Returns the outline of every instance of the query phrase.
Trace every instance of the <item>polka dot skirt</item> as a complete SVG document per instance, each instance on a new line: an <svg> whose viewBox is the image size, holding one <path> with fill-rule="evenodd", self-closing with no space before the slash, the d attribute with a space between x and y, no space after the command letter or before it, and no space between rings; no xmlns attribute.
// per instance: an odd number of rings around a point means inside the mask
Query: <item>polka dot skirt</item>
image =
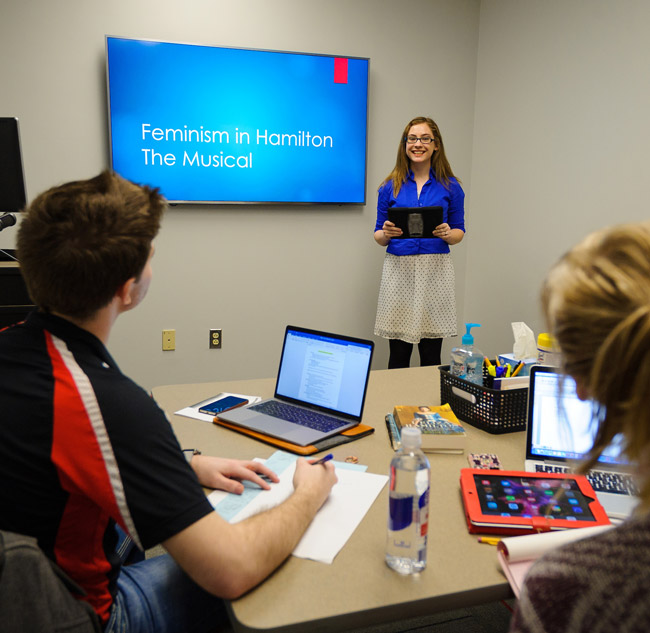
<svg viewBox="0 0 650 633"><path fill-rule="evenodd" d="M445 338L457 335L456 324L455 278L451 255L447 253L398 256L387 253L384 260L374 333L378 336L390 339L399 339L414 344L419 342L421 338Z"/></svg>

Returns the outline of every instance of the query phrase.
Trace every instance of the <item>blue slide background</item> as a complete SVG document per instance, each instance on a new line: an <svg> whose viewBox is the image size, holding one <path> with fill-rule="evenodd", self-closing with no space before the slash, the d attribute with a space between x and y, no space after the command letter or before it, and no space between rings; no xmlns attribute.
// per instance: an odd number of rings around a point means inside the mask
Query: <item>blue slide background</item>
<svg viewBox="0 0 650 633"><path fill-rule="evenodd" d="M348 83L334 83L334 57L107 38L112 155L113 169L130 180L159 187L170 201L203 201L365 203L368 59L348 58ZM230 136L229 143L191 143L142 139L142 123L150 123L150 128L199 129L228 131ZM333 147L292 147L257 144L257 129L270 133L296 134L301 130L323 137L332 136ZM206 158L223 152L224 156L252 156L252 168L182 165L184 151L191 155L197 151ZM144 148L163 155L170 153L176 157L176 166L145 164ZM250 133L250 144L236 144L235 130Z"/></svg>

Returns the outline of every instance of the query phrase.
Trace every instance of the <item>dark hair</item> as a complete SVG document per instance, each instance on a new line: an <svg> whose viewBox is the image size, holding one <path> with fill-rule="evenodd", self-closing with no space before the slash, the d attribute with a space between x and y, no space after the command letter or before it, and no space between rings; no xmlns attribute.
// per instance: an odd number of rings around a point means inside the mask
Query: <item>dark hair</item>
<svg viewBox="0 0 650 633"><path fill-rule="evenodd" d="M438 125L429 117L416 117L407 124L402 133L398 147L396 163L394 168L380 186L380 187L392 180L394 196L397 196L402 185L407 180L410 164L406 151L406 138L411 128L416 125L425 124L430 128L434 140L435 150L432 155L431 164L436 180L448 188L451 178L456 178L451 168L445 153L443 140Z"/></svg>
<svg viewBox="0 0 650 633"><path fill-rule="evenodd" d="M34 302L41 310L83 320L89 318L111 301L120 286L131 278L139 278L150 255L152 241L159 231L161 216L166 204L157 189L137 185L110 171L105 171L94 178L67 183L50 189L37 197L26 210L17 234L17 254L29 293Z"/></svg>

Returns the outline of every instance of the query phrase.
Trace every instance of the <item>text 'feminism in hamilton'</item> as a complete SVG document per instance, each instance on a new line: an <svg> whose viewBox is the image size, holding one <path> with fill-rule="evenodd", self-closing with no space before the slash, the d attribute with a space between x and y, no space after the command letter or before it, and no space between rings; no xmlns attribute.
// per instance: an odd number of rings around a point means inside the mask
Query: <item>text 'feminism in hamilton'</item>
<svg viewBox="0 0 650 633"><path fill-rule="evenodd" d="M328 149L333 147L333 136L314 134L306 130L299 130L289 133L257 129L253 134L253 141L251 141L251 133L235 128L232 133L224 130L210 130L201 126L196 130L185 125L179 128L167 128L153 127L148 122L141 125L141 140L145 142L158 143L193 143L226 145L232 143L241 146L250 146L252 142L258 146L301 148L319 148ZM228 167L253 168L253 153L227 154L223 151L215 153L182 150L180 161L176 153L156 151L154 147L141 149L145 165L173 166L179 164L191 167Z"/></svg>

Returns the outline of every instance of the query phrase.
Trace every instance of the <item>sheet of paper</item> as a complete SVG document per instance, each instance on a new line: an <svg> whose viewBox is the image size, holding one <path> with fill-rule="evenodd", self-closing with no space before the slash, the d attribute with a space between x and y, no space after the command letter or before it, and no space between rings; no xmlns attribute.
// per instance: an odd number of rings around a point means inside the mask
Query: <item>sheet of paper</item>
<svg viewBox="0 0 650 633"><path fill-rule="evenodd" d="M327 500L321 508L293 552L296 556L330 564L355 530L388 480L387 476L363 472L366 467L334 461L338 481ZM210 494L208 498L219 514L231 523L235 523L279 504L293 493L293 477L297 456L277 450L265 463L280 476L280 483L271 485L271 491L263 491L256 487L247 487L242 495L235 495L217 491Z"/></svg>
<svg viewBox="0 0 650 633"><path fill-rule="evenodd" d="M549 532L503 538L497 548L497 559L516 597L519 597L521 587L530 568L543 554L562 545L595 535L606 530L612 529L614 525L608 525Z"/></svg>
<svg viewBox="0 0 650 633"><path fill-rule="evenodd" d="M247 399L250 405L261 401L261 397L223 392L182 409L175 412L176 415L180 415L208 422L213 422L214 416L208 414L200 413L198 409L206 404L227 396L234 396Z"/></svg>
<svg viewBox="0 0 650 633"><path fill-rule="evenodd" d="M535 562L535 560L526 560L515 562L509 562L502 551L497 551L497 557L498 561L511 587L516 598L519 599L521 588L529 569Z"/></svg>
<svg viewBox="0 0 650 633"><path fill-rule="evenodd" d="M277 451L266 460L258 458L254 460L264 463L280 477L280 483L271 485L271 490L265 491L255 484L245 481L243 494L238 495L216 490L208 495L208 499L221 517L233 523L246 517L235 518L255 501L257 497L263 494L269 500L264 502L268 507L272 507L280 503L290 495L293 489L291 478L283 476L285 470L295 465L296 456L283 451ZM261 504L258 500L257 505Z"/></svg>
<svg viewBox="0 0 650 633"><path fill-rule="evenodd" d="M510 563L537 559L546 552L566 544L589 537L613 528L613 525L606 525L574 529L562 530L503 538L498 546L500 551L503 551L506 558Z"/></svg>

